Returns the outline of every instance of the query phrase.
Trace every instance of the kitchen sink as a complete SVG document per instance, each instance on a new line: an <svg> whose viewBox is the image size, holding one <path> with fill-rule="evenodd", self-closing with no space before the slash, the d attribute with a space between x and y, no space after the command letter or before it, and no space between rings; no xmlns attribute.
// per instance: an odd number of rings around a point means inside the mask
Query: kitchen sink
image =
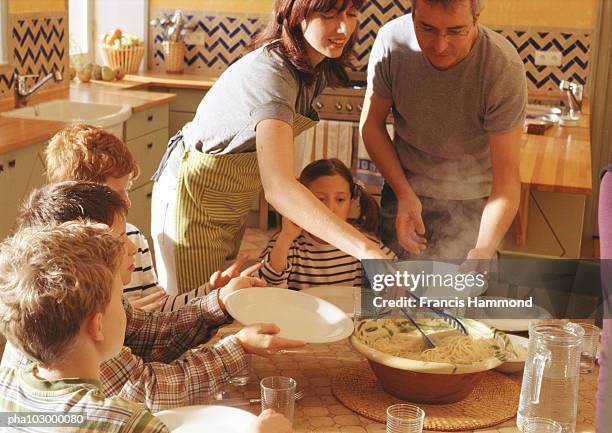
<svg viewBox="0 0 612 433"><path fill-rule="evenodd" d="M562 109L558 107L554 106L547 105L533 104L527 104L527 117L534 116L532 117L547 116L558 116L562 114Z"/></svg>
<svg viewBox="0 0 612 433"><path fill-rule="evenodd" d="M60 121L72 124L77 123L85 123L100 127L110 131L121 137L122 135L122 124L131 116L132 112L131 107L127 105L119 105L79 102L67 100L53 100L51 101L16 109L2 113L2 116L20 118Z"/></svg>

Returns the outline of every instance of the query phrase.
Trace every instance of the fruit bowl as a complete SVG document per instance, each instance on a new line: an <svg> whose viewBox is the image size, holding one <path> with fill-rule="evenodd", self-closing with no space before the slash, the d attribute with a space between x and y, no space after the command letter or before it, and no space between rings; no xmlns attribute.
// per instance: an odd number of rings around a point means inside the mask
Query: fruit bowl
<svg viewBox="0 0 612 433"><path fill-rule="evenodd" d="M130 74L137 73L144 55L145 49L144 45L116 48L116 47L100 44L99 46L105 64L113 69L120 68L126 73Z"/></svg>

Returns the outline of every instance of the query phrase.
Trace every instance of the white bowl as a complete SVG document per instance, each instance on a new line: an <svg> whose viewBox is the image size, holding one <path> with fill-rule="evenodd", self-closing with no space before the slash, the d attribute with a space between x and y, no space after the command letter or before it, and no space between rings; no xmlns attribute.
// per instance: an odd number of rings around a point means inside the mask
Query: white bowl
<svg viewBox="0 0 612 433"><path fill-rule="evenodd" d="M514 356L495 368L495 370L505 373L511 374L523 371L527 354L529 342L528 338L510 334L506 334L512 343L512 346L516 356Z"/></svg>

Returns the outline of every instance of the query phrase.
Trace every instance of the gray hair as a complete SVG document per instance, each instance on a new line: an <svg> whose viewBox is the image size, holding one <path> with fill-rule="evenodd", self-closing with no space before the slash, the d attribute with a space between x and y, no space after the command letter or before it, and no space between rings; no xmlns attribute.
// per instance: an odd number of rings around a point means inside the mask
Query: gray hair
<svg viewBox="0 0 612 433"><path fill-rule="evenodd" d="M442 5L445 9L451 7L451 5L460 1L466 1L464 0L422 0L429 4L437 4ZM475 19L477 15L481 10L484 4L484 0L471 0L471 9L472 15ZM416 7L417 0L410 0L412 7L413 12Z"/></svg>

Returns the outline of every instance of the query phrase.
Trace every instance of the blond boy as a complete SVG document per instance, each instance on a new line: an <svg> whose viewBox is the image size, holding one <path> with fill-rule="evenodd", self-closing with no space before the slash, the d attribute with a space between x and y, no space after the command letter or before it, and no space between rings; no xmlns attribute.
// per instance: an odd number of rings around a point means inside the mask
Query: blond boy
<svg viewBox="0 0 612 433"><path fill-rule="evenodd" d="M24 229L0 245L0 330L12 344L34 361L23 371L5 367L0 368L0 412L34 412L49 411L83 416L81 424L76 419L70 431L104 432L111 431L154 433L169 432L167 427L142 406L119 397L105 397L100 380L100 363L118 354L122 346L125 331L126 317L122 302L122 284L119 270L124 244L115 237L106 225L81 222L70 222L59 225ZM41 431L39 427L14 426L19 431ZM52 427L45 427L45 431L52 431Z"/></svg>
<svg viewBox="0 0 612 433"><path fill-rule="evenodd" d="M0 367L0 412L50 412L54 414L79 415L83 417L67 421L71 424L56 430L89 433L114 431L126 433L169 433L169 428L142 406L120 397L106 397L101 382L100 364L120 353L126 333L127 317L124 309L121 263L125 255L123 244L107 225L90 223L85 221L73 221L56 225L40 226L23 229L0 245L0 330L12 344L33 361L22 371L7 367ZM282 416L271 411L264 411L249 428L249 433L290 433L290 423ZM36 426L14 426L19 432L42 431ZM53 427L45 426L44 431L54 431Z"/></svg>
<svg viewBox="0 0 612 433"><path fill-rule="evenodd" d="M78 124L61 129L49 142L46 151L47 177L50 183L70 180L98 182L107 185L121 196L129 208L131 204L129 194L132 182L140 173L138 164L128 147L122 140L101 128L83 124ZM191 299L205 294L228 283L231 278L241 275L249 275L256 269L252 267L240 273L240 268L248 257L240 257L235 264L223 272L217 271L211 278L210 282L186 294L176 297L176 287L160 287L155 271L148 242L137 227L126 223L126 233L130 253L134 258L134 266L129 280L124 282L124 294L135 307L147 310L171 311L182 306Z"/></svg>

